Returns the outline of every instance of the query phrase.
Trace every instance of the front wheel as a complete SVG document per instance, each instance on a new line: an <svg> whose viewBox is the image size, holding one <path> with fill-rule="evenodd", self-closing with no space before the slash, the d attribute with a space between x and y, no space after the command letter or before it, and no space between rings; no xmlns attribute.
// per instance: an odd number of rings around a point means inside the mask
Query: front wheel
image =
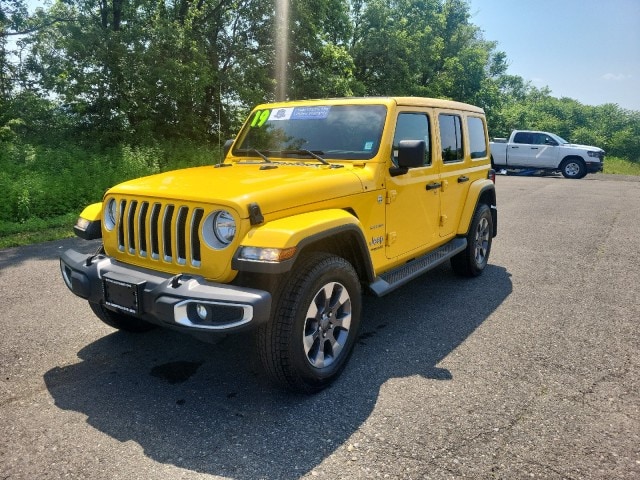
<svg viewBox="0 0 640 480"><path fill-rule="evenodd" d="M580 179L584 177L587 173L585 163L580 159L570 158L562 162L560 169L562 174L565 178L572 179Z"/></svg>
<svg viewBox="0 0 640 480"><path fill-rule="evenodd" d="M474 277L480 275L483 271L487 264L491 248L493 236L493 219L490 208L487 204L480 204L476 210L467 237L467 247L461 252L451 258L451 264L456 274L463 276Z"/></svg>
<svg viewBox="0 0 640 480"><path fill-rule="evenodd" d="M145 332L156 327L152 324L134 317L107 309L103 304L88 302L95 315L106 324L116 329L131 332Z"/></svg>
<svg viewBox="0 0 640 480"><path fill-rule="evenodd" d="M357 274L349 262L338 256L314 252L301 260L300 264L296 266L283 290L275 309L274 317L257 331L257 341L261 359L267 373L271 380L287 389L303 393L314 393L324 388L337 378L344 368L353 349L359 326L361 311L361 289Z"/></svg>

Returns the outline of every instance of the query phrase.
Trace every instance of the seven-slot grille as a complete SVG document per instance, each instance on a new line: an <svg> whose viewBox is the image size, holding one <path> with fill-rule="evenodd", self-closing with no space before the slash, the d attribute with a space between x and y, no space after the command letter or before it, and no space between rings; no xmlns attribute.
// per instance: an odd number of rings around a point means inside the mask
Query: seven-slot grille
<svg viewBox="0 0 640 480"><path fill-rule="evenodd" d="M188 261L193 267L199 267L201 263L201 246L199 232L204 213L202 208L190 208L186 206L179 206L154 202L120 199L118 206L117 234L118 250L146 258L185 265Z"/></svg>

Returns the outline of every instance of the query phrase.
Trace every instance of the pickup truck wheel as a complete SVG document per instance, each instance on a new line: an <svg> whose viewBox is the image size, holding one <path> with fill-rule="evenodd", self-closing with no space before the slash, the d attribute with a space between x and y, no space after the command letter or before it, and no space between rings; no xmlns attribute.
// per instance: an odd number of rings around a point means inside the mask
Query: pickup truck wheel
<svg viewBox="0 0 640 480"><path fill-rule="evenodd" d="M562 162L560 167L562 175L566 178L573 179L579 179L583 178L586 174L586 167L584 163L581 159L573 158L568 158Z"/></svg>
<svg viewBox="0 0 640 480"><path fill-rule="evenodd" d="M91 302L88 302L95 315L106 324L116 329L131 332L146 332L156 327L152 324L128 315L110 310L104 307L104 305Z"/></svg>
<svg viewBox="0 0 640 480"><path fill-rule="evenodd" d="M451 258L451 264L455 273L462 276L473 277L480 275L483 271L487 264L491 248L493 235L493 220L490 208L487 204L480 204L477 208L472 221L467 237L467 247L461 252Z"/></svg>
<svg viewBox="0 0 640 480"><path fill-rule="evenodd" d="M361 290L358 277L350 263L339 257L323 253L311 253L296 266L283 290L275 309L274 318L257 331L258 348L262 362L271 380L289 390L304 393L314 393L324 388L337 378L345 366L353 349L359 326L361 310Z"/></svg>

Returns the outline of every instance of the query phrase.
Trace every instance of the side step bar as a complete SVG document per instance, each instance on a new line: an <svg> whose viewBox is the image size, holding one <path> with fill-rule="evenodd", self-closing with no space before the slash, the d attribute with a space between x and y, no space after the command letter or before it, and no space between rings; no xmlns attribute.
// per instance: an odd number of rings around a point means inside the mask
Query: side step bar
<svg viewBox="0 0 640 480"><path fill-rule="evenodd" d="M424 273L438 266L466 248L468 241L464 238L456 238L435 250L421 257L414 259L403 265L378 276L369 286L375 295L379 297L384 295L398 288Z"/></svg>

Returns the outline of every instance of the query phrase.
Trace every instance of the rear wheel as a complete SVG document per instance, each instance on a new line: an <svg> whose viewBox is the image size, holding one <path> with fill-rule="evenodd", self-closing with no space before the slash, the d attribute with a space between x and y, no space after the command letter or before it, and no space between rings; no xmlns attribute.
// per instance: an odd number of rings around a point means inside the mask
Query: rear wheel
<svg viewBox="0 0 640 480"><path fill-rule="evenodd" d="M493 219L490 208L487 204L480 204L476 210L467 237L467 247L461 252L451 258L451 264L456 274L464 276L472 277L480 275L483 271L487 264L491 248L493 235Z"/></svg>
<svg viewBox="0 0 640 480"><path fill-rule="evenodd" d="M145 332L156 327L152 324L126 314L113 311L106 308L101 304L90 302L88 303L96 316L105 323L113 328L120 330L131 332Z"/></svg>
<svg viewBox="0 0 640 480"><path fill-rule="evenodd" d="M565 178L574 179L580 179L584 177L587 173L585 164L582 159L576 158L568 158L561 163L560 169L562 174Z"/></svg>
<svg viewBox="0 0 640 480"><path fill-rule="evenodd" d="M358 277L351 264L342 258L324 253L312 253L302 260L292 273L282 291L276 306L274 318L258 330L257 339L261 360L269 377L275 383L290 390L305 393L314 393L328 386L342 372L353 349L360 322L361 302L361 290Z"/></svg>

